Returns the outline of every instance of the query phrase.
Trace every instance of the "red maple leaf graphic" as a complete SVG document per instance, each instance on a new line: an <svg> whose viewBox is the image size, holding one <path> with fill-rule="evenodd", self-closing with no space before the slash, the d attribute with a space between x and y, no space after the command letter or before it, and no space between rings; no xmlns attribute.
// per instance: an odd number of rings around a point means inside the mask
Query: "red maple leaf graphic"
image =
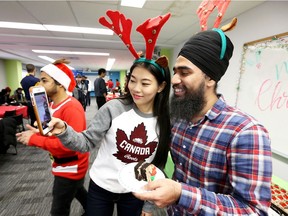
<svg viewBox="0 0 288 216"><path fill-rule="evenodd" d="M131 131L130 139L129 139L124 131L120 129L117 130L116 134L116 138L117 152L113 154L115 157L125 163L137 162L140 160L144 160L152 155L155 150L157 146L158 142L154 141L150 142L146 144L147 140L147 131L146 131L144 123L143 122L136 127L135 127L133 131Z"/></svg>

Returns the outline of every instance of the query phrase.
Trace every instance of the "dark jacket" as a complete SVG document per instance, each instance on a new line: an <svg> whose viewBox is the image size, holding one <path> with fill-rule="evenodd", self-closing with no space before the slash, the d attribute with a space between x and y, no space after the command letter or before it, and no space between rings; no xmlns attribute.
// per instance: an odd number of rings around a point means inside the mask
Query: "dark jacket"
<svg viewBox="0 0 288 216"><path fill-rule="evenodd" d="M0 153L4 155L12 144L15 148L17 144L16 136L16 133L17 123L15 119L10 117L8 117L0 120Z"/></svg>
<svg viewBox="0 0 288 216"><path fill-rule="evenodd" d="M100 78L96 78L96 80L94 82L94 86L95 96L98 97L104 97L104 94L107 94L107 90L106 86L105 81L103 78L99 77Z"/></svg>

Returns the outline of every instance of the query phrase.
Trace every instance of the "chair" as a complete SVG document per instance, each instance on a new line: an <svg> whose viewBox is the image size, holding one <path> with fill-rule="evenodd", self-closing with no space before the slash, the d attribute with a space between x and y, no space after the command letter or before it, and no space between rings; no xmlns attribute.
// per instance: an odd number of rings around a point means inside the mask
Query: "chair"
<svg viewBox="0 0 288 216"><path fill-rule="evenodd" d="M16 110L11 110L9 111L5 111L4 116L5 117L15 116L16 114Z"/></svg>
<svg viewBox="0 0 288 216"><path fill-rule="evenodd" d="M16 132L21 132L25 130L23 122L23 114L19 114L19 115L10 116L16 120L17 124Z"/></svg>
<svg viewBox="0 0 288 216"><path fill-rule="evenodd" d="M15 148L15 153L12 154L17 155L17 141L15 133L16 135L17 124L16 120L12 117L8 117L0 120L0 138L1 136L0 143L0 154L6 154L7 152L7 151L11 145Z"/></svg>

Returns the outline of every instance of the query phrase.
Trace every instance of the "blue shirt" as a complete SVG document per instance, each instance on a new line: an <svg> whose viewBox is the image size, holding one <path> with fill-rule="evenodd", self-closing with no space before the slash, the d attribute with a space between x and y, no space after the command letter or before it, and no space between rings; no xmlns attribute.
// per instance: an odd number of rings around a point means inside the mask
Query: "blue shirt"
<svg viewBox="0 0 288 216"><path fill-rule="evenodd" d="M30 74L28 75L21 80L21 82L20 82L25 94L25 97L27 101L31 101L30 92L29 94L29 89L31 86L35 86L39 81L40 83L40 79Z"/></svg>

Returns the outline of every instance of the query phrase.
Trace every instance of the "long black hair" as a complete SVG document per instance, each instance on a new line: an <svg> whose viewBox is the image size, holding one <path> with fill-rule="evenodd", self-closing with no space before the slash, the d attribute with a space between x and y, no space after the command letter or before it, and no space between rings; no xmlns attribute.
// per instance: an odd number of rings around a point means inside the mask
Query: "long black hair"
<svg viewBox="0 0 288 216"><path fill-rule="evenodd" d="M164 88L161 92L156 94L153 106L153 115L157 117L157 122L155 130L158 131L159 127L158 141L158 145L157 149L156 154L152 162L156 166L161 169L164 169L166 164L169 150L170 136L171 132L169 110L169 100L171 84L171 76L170 72L169 67L163 68L164 75L157 67L147 62L133 62L135 63L131 66L129 74L127 76L127 82L125 87L127 90L127 94L120 98L124 103L129 104L133 104L133 99L129 90L127 87L134 69L137 67L145 68L147 70L155 77L160 86L163 82L167 82Z"/></svg>

